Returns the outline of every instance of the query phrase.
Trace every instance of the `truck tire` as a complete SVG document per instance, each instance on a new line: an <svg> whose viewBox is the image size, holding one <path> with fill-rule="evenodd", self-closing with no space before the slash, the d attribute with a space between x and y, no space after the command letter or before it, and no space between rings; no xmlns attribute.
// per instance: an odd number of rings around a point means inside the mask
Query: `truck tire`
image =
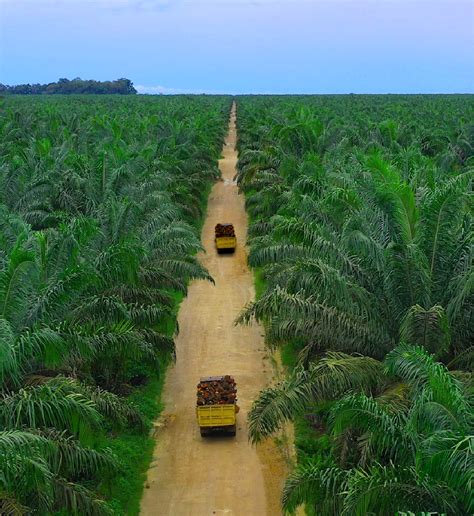
<svg viewBox="0 0 474 516"><path fill-rule="evenodd" d="M236 425L235 425L228 427L228 435L233 437L236 436Z"/></svg>
<svg viewBox="0 0 474 516"><path fill-rule="evenodd" d="M201 437L206 437L210 434L209 433L208 429L202 428L200 428L200 433Z"/></svg>

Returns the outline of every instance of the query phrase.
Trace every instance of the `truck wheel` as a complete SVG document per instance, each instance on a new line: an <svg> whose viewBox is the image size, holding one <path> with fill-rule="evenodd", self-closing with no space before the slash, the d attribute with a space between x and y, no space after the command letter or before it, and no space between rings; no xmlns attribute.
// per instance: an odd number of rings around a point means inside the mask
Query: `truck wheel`
<svg viewBox="0 0 474 516"><path fill-rule="evenodd" d="M200 431L201 438L202 437L207 437L208 435L208 430L206 429L201 428Z"/></svg>
<svg viewBox="0 0 474 516"><path fill-rule="evenodd" d="M234 425L230 427L229 426L228 433L230 436L235 436L236 434L236 425Z"/></svg>

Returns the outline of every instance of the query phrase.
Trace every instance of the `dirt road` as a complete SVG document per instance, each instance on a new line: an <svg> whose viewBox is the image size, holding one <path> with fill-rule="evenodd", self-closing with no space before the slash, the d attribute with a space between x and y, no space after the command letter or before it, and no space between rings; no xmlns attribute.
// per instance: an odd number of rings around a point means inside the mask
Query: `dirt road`
<svg viewBox="0 0 474 516"><path fill-rule="evenodd" d="M247 217L244 207L244 200L233 181L237 157L236 149L235 105L231 114L228 133L223 150L223 158L219 163L223 179L215 184L210 194L207 215L202 232L202 241L206 251L199 257L216 281L215 287L208 282L196 281L190 285L188 295L181 305L178 318L180 333L176 341L177 353L176 363L168 372L164 390L165 411L162 418L167 424L158 432L153 464L148 473L148 479L141 506L141 515L199 516L206 515L278 516L280 491L284 473L284 465L278 450L269 442L258 451L248 443L246 420L252 401L271 375L271 367L263 352L263 332L259 325L234 327L233 322L245 304L254 298L253 277L247 266L247 256L245 246L247 235ZM216 375L232 374L237 381L240 411L238 415L237 438L219 437L201 438L195 419L195 388L200 376ZM214 246L214 227L217 222L232 222L236 228L238 246L235 255L217 255Z"/></svg>

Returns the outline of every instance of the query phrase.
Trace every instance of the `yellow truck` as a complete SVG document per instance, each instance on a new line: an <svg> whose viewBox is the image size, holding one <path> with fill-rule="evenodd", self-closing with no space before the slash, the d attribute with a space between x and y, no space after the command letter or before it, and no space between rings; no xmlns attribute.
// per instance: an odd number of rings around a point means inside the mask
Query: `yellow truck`
<svg viewBox="0 0 474 516"><path fill-rule="evenodd" d="M225 376L213 376L201 378L197 388L197 399L196 414L201 436L204 437L216 431L224 432L229 435L236 436L236 415L238 411L236 393L237 393L235 381L230 375Z"/></svg>
<svg viewBox="0 0 474 516"><path fill-rule="evenodd" d="M218 253L230 252L234 252L236 247L236 239L235 232L233 224L227 223L220 223L215 226L215 242L216 248Z"/></svg>

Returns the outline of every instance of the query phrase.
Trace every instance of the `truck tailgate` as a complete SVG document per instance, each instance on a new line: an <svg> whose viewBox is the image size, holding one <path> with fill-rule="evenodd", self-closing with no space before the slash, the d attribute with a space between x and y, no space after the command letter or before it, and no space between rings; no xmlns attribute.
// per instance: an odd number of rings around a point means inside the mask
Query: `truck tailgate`
<svg viewBox="0 0 474 516"><path fill-rule="evenodd" d="M198 406L196 409L198 423L200 427L214 427L231 426L236 423L236 415L235 404L226 404L224 405L212 405Z"/></svg>
<svg viewBox="0 0 474 516"><path fill-rule="evenodd" d="M236 237L216 237L215 241L217 249L232 249L236 247Z"/></svg>

